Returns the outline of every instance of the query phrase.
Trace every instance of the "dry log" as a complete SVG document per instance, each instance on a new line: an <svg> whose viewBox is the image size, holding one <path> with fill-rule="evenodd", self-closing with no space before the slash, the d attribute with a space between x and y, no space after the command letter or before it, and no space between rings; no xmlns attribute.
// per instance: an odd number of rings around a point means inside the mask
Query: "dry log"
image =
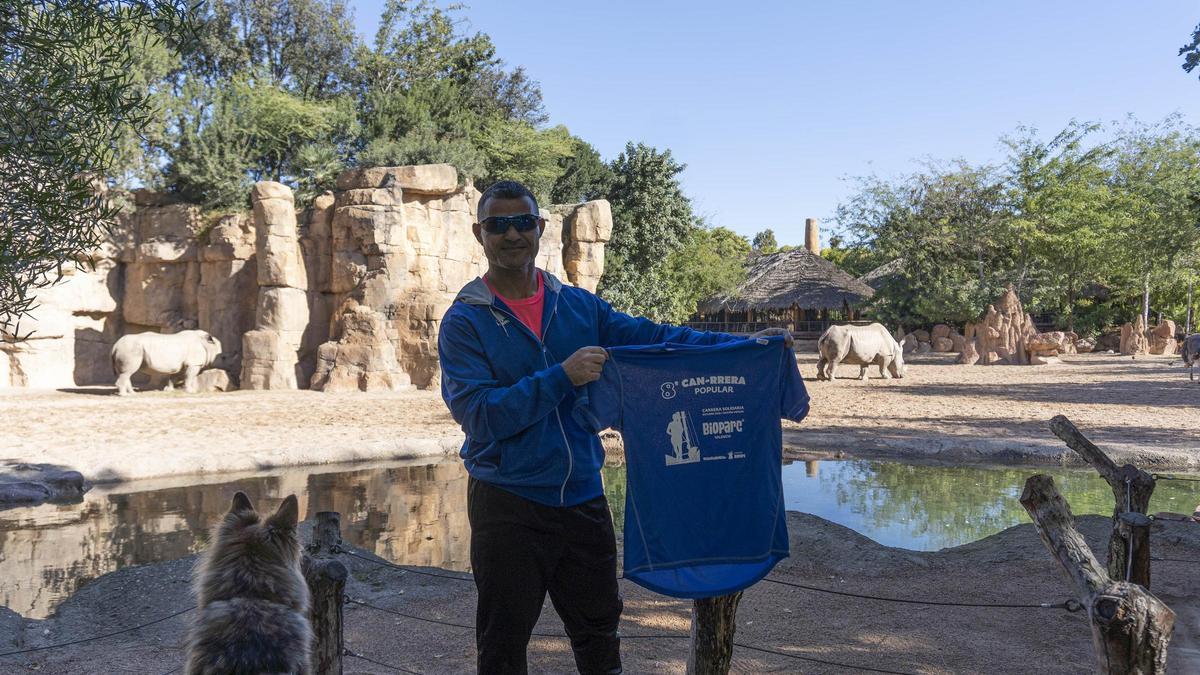
<svg viewBox="0 0 1200 675"><path fill-rule="evenodd" d="M686 672L690 675L725 675L730 671L736 623L736 611L742 595L740 591L732 594L705 599L696 599L693 604L691 630L691 645Z"/></svg>
<svg viewBox="0 0 1200 675"><path fill-rule="evenodd" d="M342 675L342 659L344 643L343 622L343 600L348 571L342 562L335 557L334 547L340 544L340 514L336 512L318 512L311 542L304 557L303 571L311 593L310 619L314 635L312 650L312 672L316 675Z"/></svg>
<svg viewBox="0 0 1200 675"><path fill-rule="evenodd" d="M1112 580L1101 567L1075 526L1069 506L1058 491L1051 477L1036 474L1027 480L1020 501L1031 517L1043 542L1058 562L1088 615L1091 624L1093 644L1099 672L1111 675L1145 675L1165 673L1168 647L1175 619L1174 612L1146 589L1134 583Z"/></svg>
<svg viewBox="0 0 1200 675"><path fill-rule="evenodd" d="M1072 449L1097 470L1110 486L1114 495L1113 529L1110 537L1107 558L1107 568L1110 578L1136 580L1127 566L1130 556L1129 529L1122 529L1119 518L1122 513L1129 512L1145 515L1148 511L1150 499L1156 485L1153 476L1131 464L1118 467L1106 453L1083 435L1073 423L1063 415L1057 415L1050 422L1050 429ZM1149 537L1134 542L1133 557L1149 559ZM1149 587L1149 568L1145 572L1145 587Z"/></svg>

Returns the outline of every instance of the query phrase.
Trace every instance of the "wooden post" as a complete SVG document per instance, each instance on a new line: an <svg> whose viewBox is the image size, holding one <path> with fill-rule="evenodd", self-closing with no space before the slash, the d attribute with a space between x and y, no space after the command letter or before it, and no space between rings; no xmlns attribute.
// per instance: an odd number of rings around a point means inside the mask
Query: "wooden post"
<svg viewBox="0 0 1200 675"><path fill-rule="evenodd" d="M343 600L348 571L344 564L335 557L335 546L340 545L340 513L327 511L317 513L311 542L303 559L304 574L311 594L310 619L314 635L311 663L313 675L343 675L342 658L344 645L343 622Z"/></svg>
<svg viewBox="0 0 1200 675"><path fill-rule="evenodd" d="M1156 482L1151 475L1131 464L1118 467L1107 454L1088 439L1065 416L1057 415L1050 422L1051 430L1086 461L1109 483L1114 495L1113 529L1110 537L1107 558L1108 575L1112 578L1122 580L1135 578L1126 568L1130 555L1129 529L1121 529L1120 514L1128 512L1146 515ZM1147 567L1144 574L1145 586L1149 588L1149 536L1134 541L1134 558L1144 557ZM1142 549L1137 548L1140 540Z"/></svg>
<svg viewBox="0 0 1200 675"><path fill-rule="evenodd" d="M736 611L742 595L740 591L732 594L705 599L694 600L692 613L691 634L691 645L686 672L690 675L725 675L730 671L736 623Z"/></svg>
<svg viewBox="0 0 1200 675"><path fill-rule="evenodd" d="M1069 506L1058 491L1051 476L1035 475L1027 479L1020 501L1033 520L1043 542L1062 568L1090 619L1094 649L1100 672L1110 675L1145 675L1166 673L1167 650L1175 619L1174 612L1146 589L1136 584L1110 578L1101 567L1075 526Z"/></svg>
<svg viewBox="0 0 1200 675"><path fill-rule="evenodd" d="M1121 538L1127 545L1122 562L1128 562L1128 567L1121 571L1128 576L1120 578L1150 589L1150 531L1151 519L1145 514L1127 512L1121 514L1118 520L1118 528Z"/></svg>

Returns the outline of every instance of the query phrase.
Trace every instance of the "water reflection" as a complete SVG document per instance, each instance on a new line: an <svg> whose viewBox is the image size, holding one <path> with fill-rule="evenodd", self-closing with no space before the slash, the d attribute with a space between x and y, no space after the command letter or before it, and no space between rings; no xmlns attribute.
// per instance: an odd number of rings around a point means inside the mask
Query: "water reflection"
<svg viewBox="0 0 1200 675"><path fill-rule="evenodd" d="M810 513L853 529L887 546L918 550L937 550L974 541L1030 520L1018 500L1026 479L1034 473L1050 474L1075 514L1111 514L1114 502L1110 486L1091 469L918 465L879 461L837 460L788 465L783 470L786 508ZM1190 514L1200 501L1200 484L1159 480L1150 505L1150 512L1169 511Z"/></svg>
<svg viewBox="0 0 1200 675"><path fill-rule="evenodd" d="M150 481L95 488L79 504L41 506L0 511L0 603L30 618L45 618L64 599L94 578L126 566L180 558L203 549L210 525L226 511L234 491L246 491L260 510L273 510L288 494L297 494L306 519L325 509L341 512L344 539L393 562L463 571L469 570L469 527L466 515L466 474L456 457L433 464L400 463L350 468L302 468L224 479L208 484ZM1042 469L924 466L853 460L794 463L783 468L787 508L814 514L847 526L886 545L922 550L938 549L975 540L1028 520L1017 499L1026 476ZM1050 470L1076 513L1111 513L1112 497L1107 485L1091 471ZM1189 512L1200 500L1200 484L1160 482L1150 509ZM623 465L603 468L606 491L620 537L624 514L626 485Z"/></svg>

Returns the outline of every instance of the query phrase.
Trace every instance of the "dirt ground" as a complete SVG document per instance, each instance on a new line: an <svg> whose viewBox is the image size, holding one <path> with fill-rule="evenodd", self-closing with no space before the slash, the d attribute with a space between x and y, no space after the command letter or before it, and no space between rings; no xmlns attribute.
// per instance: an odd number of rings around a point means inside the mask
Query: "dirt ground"
<svg viewBox="0 0 1200 675"><path fill-rule="evenodd" d="M1048 421L1057 414L1066 415L1090 438L1105 448L1118 463L1131 462L1150 470L1200 470L1200 382L1190 382L1177 357L1087 354L1064 357L1062 364L1042 366L959 366L946 354L912 358L905 379L881 380L877 368L868 369L868 380L815 381L815 354L799 357L813 401L809 418L799 425L787 423L784 439L796 456L842 451L855 456L918 456L957 460L992 460L1034 462L1078 462L1078 458L1049 431ZM857 366L840 366L840 375L857 378Z"/></svg>
<svg viewBox="0 0 1200 675"><path fill-rule="evenodd" d="M733 672L847 673L867 669L898 673L1095 673L1087 618L1060 609L941 607L855 599L763 582L746 590L738 614ZM847 529L809 515L790 512L791 557L778 565L769 578L859 594L953 602L1020 604L1059 603L1071 597L1061 573L1028 523L961 547L926 553L884 547ZM350 603L345 609L346 647L389 668L356 658L345 659L346 674L405 673L473 673L474 583L403 572L344 556L351 573L347 594L353 599L385 610L462 626L441 625ZM129 568L104 576L80 591L46 621L28 621L0 608L0 652L74 640L167 616L192 604L187 582L194 557L170 562ZM0 670L7 673L170 673L180 666L188 614L140 630L71 647L0 658ZM621 628L623 660L628 673L685 673L690 603L652 594L622 580L626 607ZM1200 586L1194 583L1194 563L1156 562L1153 573L1154 593L1178 613L1168 664L1169 673L1200 673ZM1158 521L1153 538L1156 556L1200 561L1200 525ZM568 642L560 637L534 637L529 650L532 673L574 672ZM1094 550L1101 550L1110 527L1108 518L1086 515L1077 522ZM537 631L561 636L562 626L548 602ZM673 637L638 640L637 635L667 635ZM797 658L757 651L753 648L783 652Z"/></svg>
<svg viewBox="0 0 1200 675"><path fill-rule="evenodd" d="M1062 365L1034 367L956 366L947 355L914 357L904 380L882 380L873 368L867 380L815 381L815 354L801 354L799 362L813 400L810 416L800 425L788 423L784 441L795 458L845 453L856 456L916 456L955 460L1047 462L1072 461L1076 458L1048 430L1047 421L1056 414L1065 414L1117 459L1160 470L1200 470L1200 382L1190 383L1184 370L1166 357L1131 358L1112 355L1082 355L1065 358ZM114 397L111 386L52 391L0 390L0 460L45 463L78 470L91 481L125 480L155 476L255 470L277 466L407 458L456 451L462 438L436 391L327 394L313 391L246 391L189 395L182 392L142 392L130 397ZM858 367L841 366L842 376L857 377Z"/></svg>

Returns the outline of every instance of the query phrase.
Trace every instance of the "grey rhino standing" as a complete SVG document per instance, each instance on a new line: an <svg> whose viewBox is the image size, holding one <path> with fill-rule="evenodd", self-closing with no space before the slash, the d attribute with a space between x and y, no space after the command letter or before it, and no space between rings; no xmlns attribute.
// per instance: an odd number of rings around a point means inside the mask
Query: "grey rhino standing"
<svg viewBox="0 0 1200 675"><path fill-rule="evenodd" d="M876 322L865 326L851 325L835 325L826 330L818 340L818 380L833 380L836 367L841 363L861 366L860 379L865 380L868 365L875 364L879 366L881 375L885 380L891 377L902 378L906 373L906 366L903 359L903 350L884 326Z"/></svg>
<svg viewBox="0 0 1200 675"><path fill-rule="evenodd" d="M184 389L190 393L197 391L196 378L201 370L212 365L222 353L222 346L218 340L204 330L185 330L177 333L165 334L149 332L125 335L116 341L111 350L111 362L117 377L117 395L133 394L130 376L139 371L171 375L176 375L183 371L185 376ZM172 387L169 379L167 389Z"/></svg>
<svg viewBox="0 0 1200 675"><path fill-rule="evenodd" d="M1181 356L1184 366L1189 368L1189 380L1195 381L1195 366L1200 363L1200 333L1196 333L1185 338L1181 352Z"/></svg>

